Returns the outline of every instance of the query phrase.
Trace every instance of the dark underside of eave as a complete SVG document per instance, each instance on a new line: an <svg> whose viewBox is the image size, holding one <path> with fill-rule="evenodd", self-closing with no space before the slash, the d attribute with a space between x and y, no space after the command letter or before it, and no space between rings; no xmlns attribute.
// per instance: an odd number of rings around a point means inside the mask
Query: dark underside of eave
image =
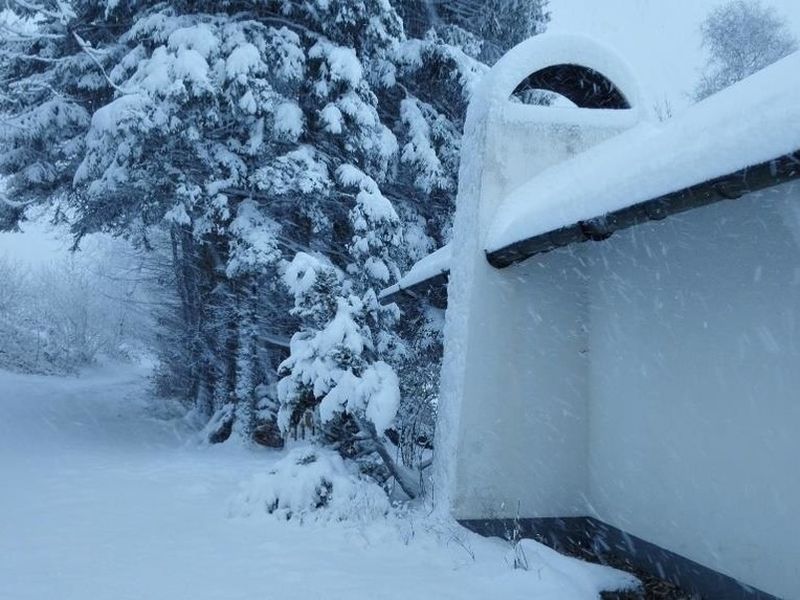
<svg viewBox="0 0 800 600"><path fill-rule="evenodd" d="M597 217L522 240L493 251L486 251L487 260L492 266L502 269L536 255L577 243L605 240L616 232L650 221L661 220L669 216L705 206L724 200L734 199L800 178L800 150L757 165L649 200Z"/></svg>

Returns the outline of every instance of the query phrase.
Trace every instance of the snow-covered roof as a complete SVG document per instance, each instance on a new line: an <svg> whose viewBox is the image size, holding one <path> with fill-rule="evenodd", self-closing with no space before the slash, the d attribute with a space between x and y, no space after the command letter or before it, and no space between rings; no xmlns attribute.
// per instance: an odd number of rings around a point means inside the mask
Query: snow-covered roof
<svg viewBox="0 0 800 600"><path fill-rule="evenodd" d="M519 187L500 203L483 243L490 264L502 267L534 254L579 241L605 238L616 230L653 218L657 218L800 177L800 56L799 51L664 122L647 120L538 174ZM526 61L512 55L510 67L498 73L500 80L491 90L494 104L506 103L501 118L512 121L522 118L552 118L573 109L593 120L629 117L626 111L533 107L509 103L505 99L524 77ZM384 302L405 291L412 293L444 284L450 267L451 249L447 245L419 261L398 283L380 292ZM596 65L598 53L578 52L577 58L560 56L567 50L585 46L568 37L546 45L542 64L588 64L595 70L615 73L609 81L624 81L628 97L641 100L626 70L612 61Z"/></svg>
<svg viewBox="0 0 800 600"><path fill-rule="evenodd" d="M692 107L681 115L663 123L645 122L537 175L514 191L501 204L488 231L485 248L491 253L516 243L598 217L781 157L800 150L800 51Z"/></svg>
<svg viewBox="0 0 800 600"><path fill-rule="evenodd" d="M379 296L382 299L387 299L405 290L410 290L420 283L428 281L438 276L444 276L449 272L452 253L450 245L446 245L426 256L419 261L401 278L399 282L383 290Z"/></svg>

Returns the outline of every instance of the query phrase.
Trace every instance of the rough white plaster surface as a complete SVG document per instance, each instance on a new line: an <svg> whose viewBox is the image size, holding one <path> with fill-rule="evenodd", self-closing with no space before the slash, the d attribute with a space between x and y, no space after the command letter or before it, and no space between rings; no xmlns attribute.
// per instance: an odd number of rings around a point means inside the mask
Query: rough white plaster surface
<svg viewBox="0 0 800 600"><path fill-rule="evenodd" d="M437 507L458 518L531 517L590 515L779 597L799 598L800 482L797 465L800 440L800 185L789 184L620 232L605 242L583 244L540 255L506 270L489 267L484 250L627 205L796 150L800 147L799 54L719 96L708 100L669 125L646 124L640 107L615 112L514 105L507 98L526 75L551 64L575 62L602 72L630 98L639 98L624 67L605 50L581 39L540 36L517 47L487 74L468 112L453 240L435 465Z"/></svg>
<svg viewBox="0 0 800 600"><path fill-rule="evenodd" d="M495 461L508 450L502 431L487 435L485 424L498 417L510 426L513 403L519 400L519 372L509 372L501 363L512 358L499 331L514 331L520 317L507 304L515 291L497 280L502 277L485 262L484 235L501 199L533 175L636 124L642 115L639 91L627 67L604 47L580 36L542 35L523 42L503 57L483 79L474 96L467 113L459 180L459 188L451 253L459 259L451 261L445 334L446 341L437 427L437 450L434 463L437 507L458 517L476 516L490 510L497 516L514 516L519 509L520 495L536 474L535 465L520 466L518 488L512 493L503 484L514 480L516 473L498 474ZM631 103L631 110L615 111L580 109L548 109L512 103L509 99L515 87L530 74L548 66L567 62L580 64L600 72L613 81ZM542 486L543 496L537 500L539 507L548 504L555 509L557 494L553 495ZM585 460L579 462L574 454L562 463L563 468L585 469ZM568 485L571 496L585 483L582 479ZM581 417L571 420L574 427L583 427ZM528 340L519 335L518 342L529 348ZM523 429L517 429L515 436L523 435ZM548 410L562 410L556 404ZM473 425L483 421L481 429Z"/></svg>
<svg viewBox="0 0 800 600"><path fill-rule="evenodd" d="M624 530L782 598L800 598L800 520L796 511L800 504L800 368L800 247L797 243L795 209L800 203L800 186L785 186L622 232L603 243L592 245L587 270L589 276L589 399L589 499L597 517Z"/></svg>

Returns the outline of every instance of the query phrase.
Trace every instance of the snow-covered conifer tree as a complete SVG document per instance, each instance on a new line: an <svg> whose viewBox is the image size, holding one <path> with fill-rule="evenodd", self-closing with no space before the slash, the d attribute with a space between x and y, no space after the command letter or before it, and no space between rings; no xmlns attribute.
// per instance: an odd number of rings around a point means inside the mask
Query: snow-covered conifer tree
<svg viewBox="0 0 800 600"><path fill-rule="evenodd" d="M42 13L35 26L24 20L16 24L20 35L0 39L0 79L7 84L0 99L0 174L10 177L1 226L14 227L28 201L64 202L77 239L96 230L122 235L164 256L171 269L158 280L172 288L172 313L163 317L162 389L179 394L212 424L209 438L219 442L233 431L260 431L276 411L275 369L286 356L282 346L298 326L318 332L348 317L365 340L356 371L383 382L392 379L380 363L397 367L410 362L397 335L413 341L422 322L428 330L437 322L423 300L398 323L396 308L381 308L376 294L410 264L448 240L455 195L461 130L470 93L486 67L475 58L483 48L475 22L442 9L450 28L435 26L409 38L404 27L406 0L269 0L258 2L76 0L69 4L54 0L11 2L23 18ZM283 265L298 254L324 256L339 280L318 291L316 302L328 312L314 328L281 283Z"/></svg>
<svg viewBox="0 0 800 600"><path fill-rule="evenodd" d="M506 51L528 37L543 32L550 17L548 10L549 0L399 0L398 5L408 29L413 35L422 36L432 29L449 42L460 47L472 55L492 65Z"/></svg>
<svg viewBox="0 0 800 600"><path fill-rule="evenodd" d="M294 314L301 320L301 330L292 337L290 357L279 367L283 377L278 385L280 408L278 420L281 428L289 437L315 440L333 446L343 457L358 460L365 471L382 481L392 476L410 497L419 494L417 483L407 470L396 463L385 445L384 433L392 423L400 403L399 380L391 366L378 358L380 339L369 325L376 322L375 310L382 310L363 301L374 297L374 291L369 290L361 297L352 293L352 282L344 280L344 275L324 259L299 252L286 270L285 281L295 298Z"/></svg>
<svg viewBox="0 0 800 600"><path fill-rule="evenodd" d="M105 67L118 56L114 33L94 20L101 8L96 2L57 2L53 0L11 3L0 15L0 174L7 176L7 190L0 192L0 229L14 228L25 216L25 208L34 204L61 200L69 191L73 173L84 147L83 142L91 117L91 106L103 105L113 94ZM90 36L104 49L99 50L85 39Z"/></svg>

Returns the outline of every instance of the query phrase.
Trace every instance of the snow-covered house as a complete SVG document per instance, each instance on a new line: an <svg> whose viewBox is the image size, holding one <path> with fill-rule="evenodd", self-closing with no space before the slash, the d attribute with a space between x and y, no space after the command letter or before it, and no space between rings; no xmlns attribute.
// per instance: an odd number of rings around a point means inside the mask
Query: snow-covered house
<svg viewBox="0 0 800 600"><path fill-rule="evenodd" d="M449 247L422 263L386 293L391 296L443 281L449 269L448 300L437 447L437 498L456 517L488 532L515 519L526 529L562 544L581 542L612 545L614 552L712 598L800 598L800 158L800 54L793 55L663 123L652 118L628 68L608 50L583 38L543 35L519 45L495 65L472 100L467 119L453 241ZM571 100L576 107L527 105L511 98L523 87L551 90Z"/></svg>

